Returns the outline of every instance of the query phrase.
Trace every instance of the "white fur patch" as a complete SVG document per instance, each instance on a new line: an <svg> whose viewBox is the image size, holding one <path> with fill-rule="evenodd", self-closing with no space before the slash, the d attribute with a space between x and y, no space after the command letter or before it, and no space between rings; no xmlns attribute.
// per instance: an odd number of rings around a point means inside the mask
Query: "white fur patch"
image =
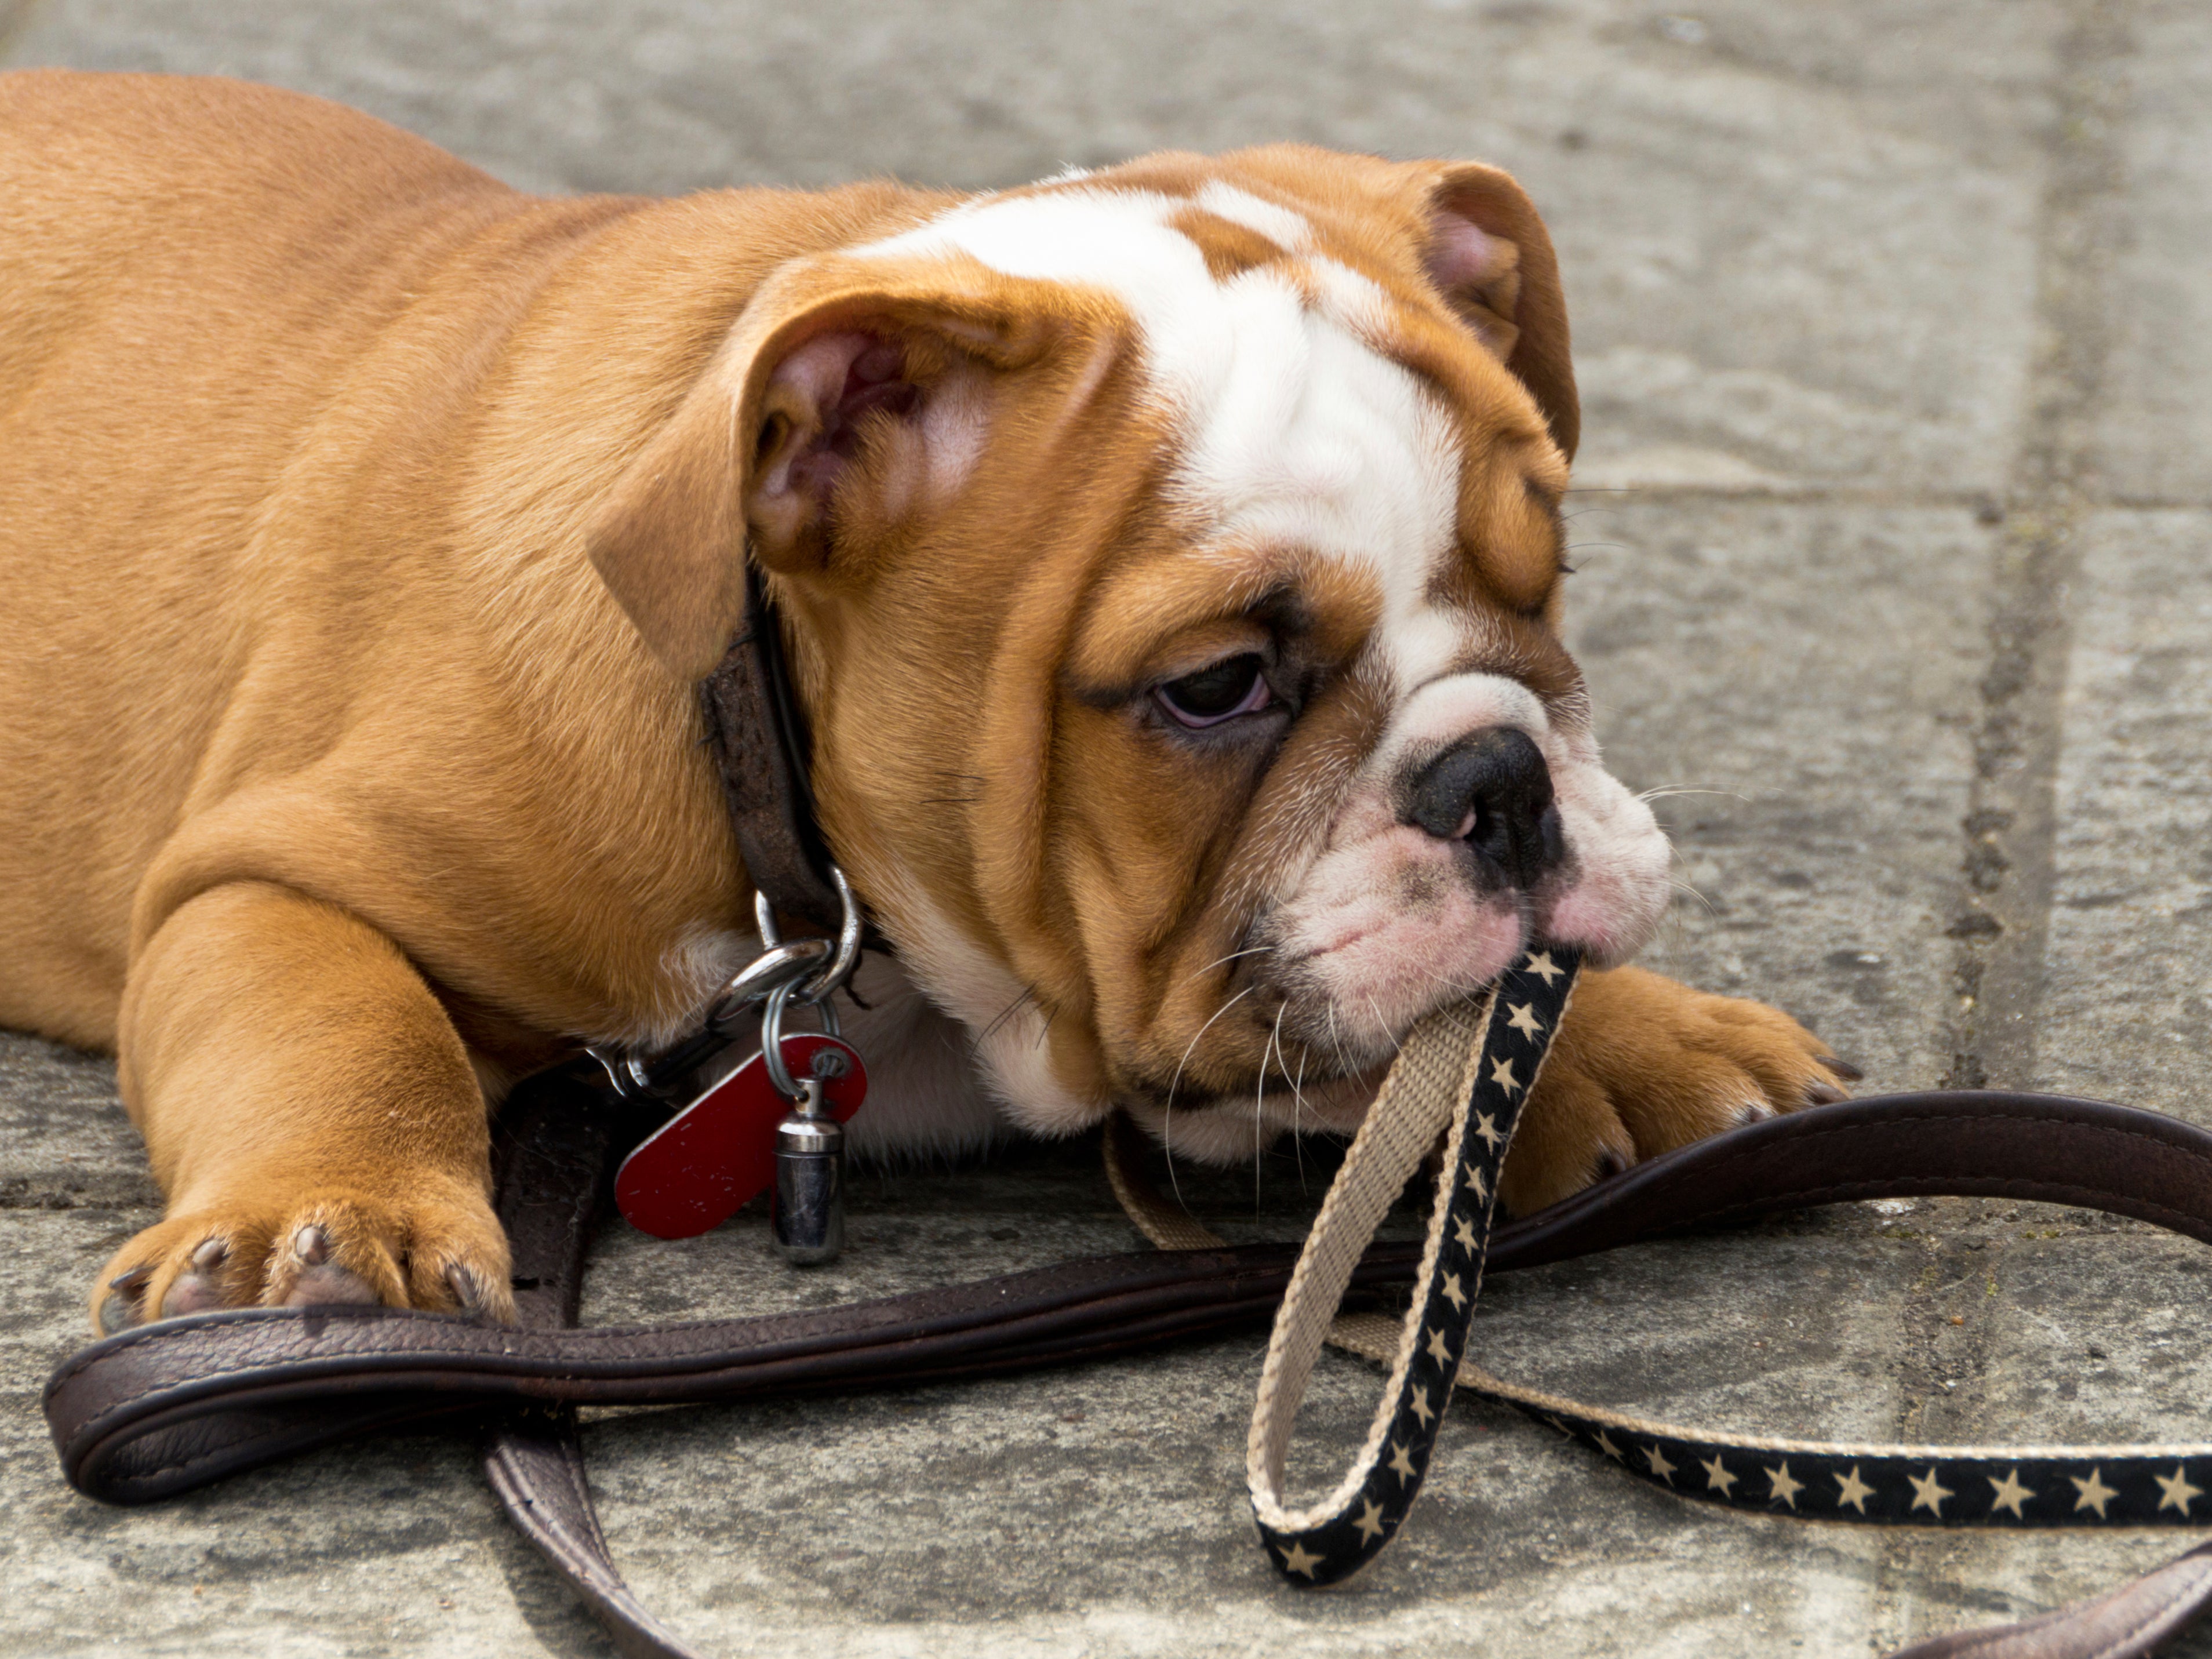
<svg viewBox="0 0 2212 1659"><path fill-rule="evenodd" d="M1379 584L1384 611L1376 641L1402 692L1441 672L1457 644L1458 623L1425 601L1431 578L1454 547L1460 459L1447 410L1408 370L1376 347L1388 328L1388 301L1371 283L1330 259L1308 257L1304 269L1322 301L1317 309L1285 271L1257 267L1217 283L1196 244L1166 222L1190 205L1244 225L1293 252L1311 241L1302 216L1217 179L1191 202L1152 192L1079 187L969 204L919 228L857 252L882 257L965 254L1007 276L1107 289L1121 301L1140 331L1155 394L1180 428L1182 464L1170 489L1202 520L1209 543L1291 549L1360 567Z"/></svg>
<svg viewBox="0 0 2212 1659"><path fill-rule="evenodd" d="M700 923L690 925L663 954L659 978L662 994L659 1005L633 1024L614 1030L579 1033L586 1042L629 1046L651 1050L666 1047L694 1029L710 1001L738 969L761 951L759 937Z"/></svg>
<svg viewBox="0 0 2212 1659"><path fill-rule="evenodd" d="M896 960L872 953L864 957L853 985L870 1006L864 1010L847 996L836 999L845 1037L862 1056L870 1079L866 1103L847 1127L848 1148L857 1157L877 1162L955 1157L981 1151L1003 1133L1005 1121L976 1072L969 1033L932 1003Z"/></svg>
<svg viewBox="0 0 2212 1659"><path fill-rule="evenodd" d="M1252 230L1287 252L1301 252L1310 244L1310 225L1302 215L1218 179L1207 181L1195 198L1195 206L1214 216Z"/></svg>

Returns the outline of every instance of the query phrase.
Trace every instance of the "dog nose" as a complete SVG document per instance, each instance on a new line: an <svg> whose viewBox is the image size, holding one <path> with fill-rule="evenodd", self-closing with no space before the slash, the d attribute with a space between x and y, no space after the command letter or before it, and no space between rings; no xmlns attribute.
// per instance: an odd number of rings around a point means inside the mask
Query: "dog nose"
<svg viewBox="0 0 2212 1659"><path fill-rule="evenodd" d="M1477 732L1438 755L1413 777L1401 818L1441 840L1464 840L1498 866L1515 887L1527 890L1564 857L1564 840L1547 765L1536 744L1522 731L1501 727Z"/></svg>

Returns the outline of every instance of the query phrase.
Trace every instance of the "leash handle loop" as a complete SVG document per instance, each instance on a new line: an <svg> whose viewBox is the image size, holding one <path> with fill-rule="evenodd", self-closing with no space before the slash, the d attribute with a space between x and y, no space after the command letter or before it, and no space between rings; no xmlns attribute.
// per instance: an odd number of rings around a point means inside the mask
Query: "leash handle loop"
<svg viewBox="0 0 2212 1659"><path fill-rule="evenodd" d="M1274 1326L1248 1442L1248 1479L1256 1523L1272 1560L1291 1583L1336 1583L1369 1562L1396 1532L1418 1495L1465 1350L1497 1201L1498 1178L1519 1111L1534 1082L1572 990L1578 956L1553 945L1524 955L1482 1002L1453 1005L1430 1016L1413 1030L1365 1118L1304 1245ZM1313 1368L1357 1264L1395 1198L1441 1133L1447 1145L1412 1301L1399 1329L1389 1379L1364 1446L1335 1489L1321 1502L1292 1510L1282 1493L1289 1443Z"/></svg>

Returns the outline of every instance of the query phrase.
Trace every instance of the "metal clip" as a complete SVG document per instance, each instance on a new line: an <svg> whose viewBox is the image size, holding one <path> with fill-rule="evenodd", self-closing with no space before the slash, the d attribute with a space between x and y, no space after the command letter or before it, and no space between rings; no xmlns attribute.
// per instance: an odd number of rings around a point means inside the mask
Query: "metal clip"
<svg viewBox="0 0 2212 1659"><path fill-rule="evenodd" d="M820 1080L809 1077L799 1082L793 1110L779 1126L776 1135L773 1232L775 1248L787 1261L795 1266L818 1265L834 1261L842 1251L845 1233L842 1186L843 1129L825 1110Z"/></svg>
<svg viewBox="0 0 2212 1659"><path fill-rule="evenodd" d="M781 939L772 907L763 895L755 894L755 912L763 948L727 981L714 1001L698 1030L652 1058L609 1044L588 1045L586 1051L602 1068L613 1094L635 1103L665 1099L684 1090L696 1070L726 1047L750 1007L770 1003L777 1014L789 1003L819 1010L825 1031L835 1036L840 1030L830 997L850 978L860 954L864 927L861 908L842 871L832 864L827 872L842 906L836 939ZM780 1050L764 1029L762 1041L778 1091L792 1098L797 1087L782 1066Z"/></svg>
<svg viewBox="0 0 2212 1659"><path fill-rule="evenodd" d="M774 1233L778 1252L796 1266L835 1260L843 1249L843 1130L828 1110L820 1077L793 1078L782 1054L782 1021L791 1006L811 1008L827 1036L840 1036L840 1023L830 996L850 978L860 952L864 927L860 904L842 870L832 864L827 872L842 903L837 939L782 940L770 902L757 892L754 908L763 949L722 988L699 1032L651 1060L606 1046L586 1050L603 1067L616 1095L632 1101L664 1097L726 1046L731 1028L749 1006L761 1004L761 1059L773 1088L793 1106L776 1130ZM826 1050L816 1057L817 1066L847 1065L842 1054Z"/></svg>

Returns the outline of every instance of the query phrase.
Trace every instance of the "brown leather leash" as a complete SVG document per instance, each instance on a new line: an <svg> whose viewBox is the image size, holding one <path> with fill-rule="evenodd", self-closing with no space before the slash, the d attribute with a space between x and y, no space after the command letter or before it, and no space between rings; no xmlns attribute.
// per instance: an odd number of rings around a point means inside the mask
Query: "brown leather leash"
<svg viewBox="0 0 2212 1659"><path fill-rule="evenodd" d="M614 1162L640 1129L572 1074L554 1074L522 1089L500 1119L500 1212L514 1243L519 1324L512 1328L391 1309L245 1310L160 1322L102 1340L64 1362L49 1382L45 1405L65 1475L82 1492L111 1503L152 1502L316 1445L398 1425L465 1414L484 1424L485 1469L509 1515L605 1623L624 1655L692 1659L625 1587L595 1516L574 1432L574 1406L715 1401L971 1376L1109 1356L1267 1318L1291 1279L1297 1250L1279 1244L1112 1256L830 1310L662 1327L574 1328L586 1248ZM2142 1219L2212 1243L2212 1133L2160 1115L2099 1103L1996 1091L1902 1094L1818 1108L1758 1123L1651 1161L1494 1234L1486 1266L1501 1272L1571 1259L1683 1231L1837 1202L1887 1196L1971 1195L2074 1205ZM2212 1597L2212 1545L2108 1595L2004 1630L1942 1638L1905 1650L1915 1659L2130 1659L2185 1627ZM1418 1247L1390 1244L1364 1250L1346 1280L1355 1297L1407 1285L1421 1266ZM2101 1513L2050 1517L2099 1524L2203 1524L2188 1506L2139 1515L2108 1501ZM1567 1431L1600 1448L1603 1424L1562 1420ZM1998 1524L2031 1524L2043 1517L2000 1512ZM1955 1491L1965 1484L1940 1463L1932 1473ZM2201 1480L2208 1465L2183 1462L2181 1475Z"/></svg>

